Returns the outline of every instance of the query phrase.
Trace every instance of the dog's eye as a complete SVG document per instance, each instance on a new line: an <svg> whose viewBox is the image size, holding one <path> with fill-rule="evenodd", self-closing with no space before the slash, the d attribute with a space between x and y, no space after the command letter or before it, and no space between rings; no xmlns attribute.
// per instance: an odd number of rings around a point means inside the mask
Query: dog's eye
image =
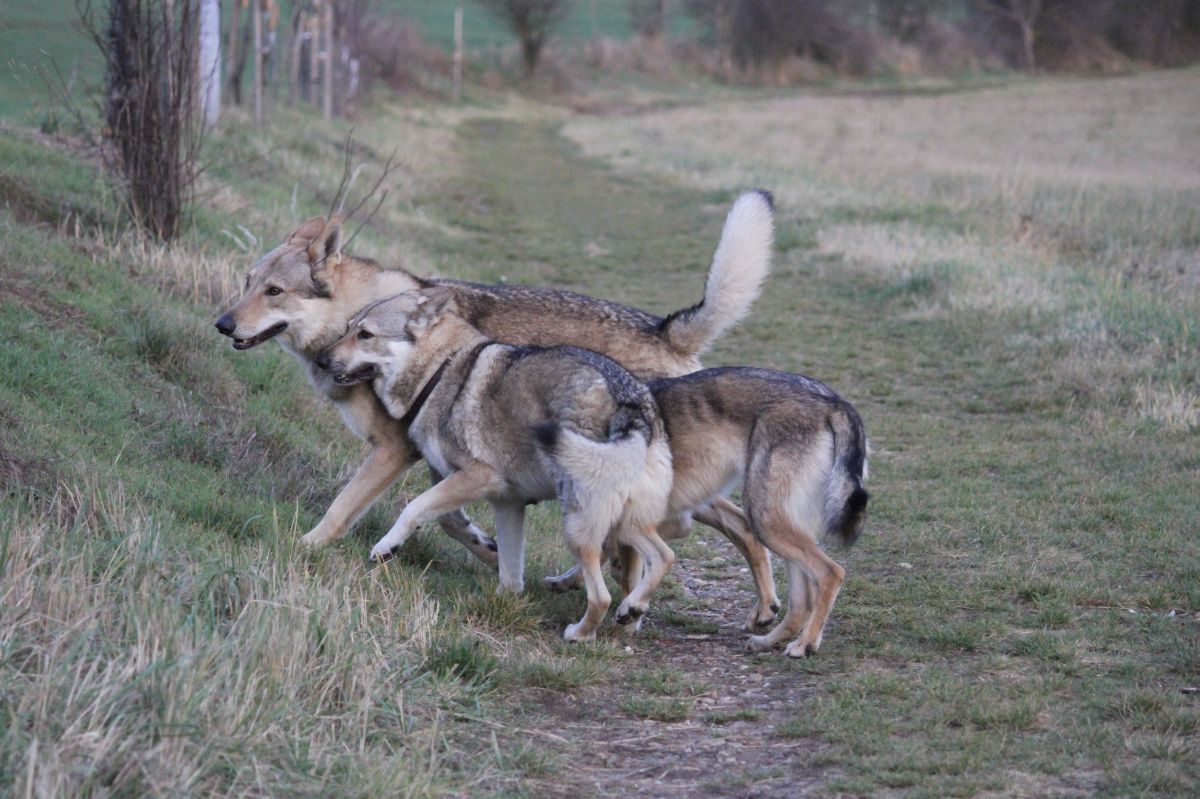
<svg viewBox="0 0 1200 799"><path fill-rule="evenodd" d="M373 338L374 334L364 329L359 331L357 338L360 340L367 340Z"/></svg>
<svg viewBox="0 0 1200 799"><path fill-rule="evenodd" d="M276 286L271 286L266 289L266 296L277 296L283 293L282 289Z"/></svg>

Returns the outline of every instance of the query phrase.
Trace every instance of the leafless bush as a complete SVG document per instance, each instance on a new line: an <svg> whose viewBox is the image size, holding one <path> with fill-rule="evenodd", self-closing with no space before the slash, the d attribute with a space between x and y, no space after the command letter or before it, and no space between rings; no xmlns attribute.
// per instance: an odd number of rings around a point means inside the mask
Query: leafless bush
<svg viewBox="0 0 1200 799"><path fill-rule="evenodd" d="M106 58L103 109L106 158L125 183L125 202L135 223L156 238L167 242L178 236L199 172L198 159L202 133L198 112L197 84L199 76L197 53L199 18L197 6L191 2L163 3L152 0L111 0L103 22L87 0L78 8L85 27Z"/></svg>
<svg viewBox="0 0 1200 799"><path fill-rule="evenodd" d="M410 90L422 87L428 74L449 74L450 57L440 48L427 42L414 24L405 18L379 15L369 17L363 25L353 46L360 60L362 78L365 83L379 81L396 91Z"/></svg>
<svg viewBox="0 0 1200 799"><path fill-rule="evenodd" d="M796 56L823 64L842 74L863 74L871 70L877 60L878 44L864 27L856 26L839 11L840 5L822 0L741 0L732 21L732 41L734 58L740 65L751 66L776 65L788 58Z"/></svg>
<svg viewBox="0 0 1200 799"><path fill-rule="evenodd" d="M1051 66L1070 69L1103 70L1121 66L1124 59L1170 66L1185 64L1200 56L1200 2L1194 0L1046 0L1036 39L1039 61Z"/></svg>
<svg viewBox="0 0 1200 799"><path fill-rule="evenodd" d="M520 43L526 75L531 76L536 68L548 36L566 17L572 6L571 0L476 0L479 4L494 15L516 35Z"/></svg>
<svg viewBox="0 0 1200 799"><path fill-rule="evenodd" d="M880 60L880 43L867 26L849 18L843 5L827 0L686 0L685 9L700 24L705 38L716 45L716 73L726 79L737 77L780 82L781 76L813 74L813 66L847 74L862 74L874 69Z"/></svg>
<svg viewBox="0 0 1200 799"><path fill-rule="evenodd" d="M820 73L859 74L870 72L954 72L980 68L1055 69L1096 72L1127 68L1131 62L1178 66L1200 58L1200 0L854 0L682 0L685 11L699 22L701 44L709 46L708 52L690 49L688 62L723 79L783 83Z"/></svg>

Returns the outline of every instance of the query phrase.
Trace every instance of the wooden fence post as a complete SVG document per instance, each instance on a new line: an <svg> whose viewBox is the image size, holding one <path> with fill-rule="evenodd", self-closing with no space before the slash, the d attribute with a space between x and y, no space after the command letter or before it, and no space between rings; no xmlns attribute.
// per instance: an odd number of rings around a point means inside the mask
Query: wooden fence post
<svg viewBox="0 0 1200 799"><path fill-rule="evenodd" d="M335 46L334 35L333 0L324 0L322 7L322 27L324 31L323 42L324 46L323 53L323 115L326 120L331 120L333 116L333 73L335 64L334 51Z"/></svg>
<svg viewBox="0 0 1200 799"><path fill-rule="evenodd" d="M463 8L460 6L455 8L454 33L454 40L455 44L453 58L453 102L458 103L461 95L462 70L463 62Z"/></svg>
<svg viewBox="0 0 1200 799"><path fill-rule="evenodd" d="M294 7L291 28L291 35L288 64L288 82L287 101L288 105L294 105L299 87L301 50L303 42L304 32L302 5L298 1Z"/></svg>
<svg viewBox="0 0 1200 799"><path fill-rule="evenodd" d="M262 54L262 13L261 0L253 0L252 4L253 22L253 100L255 124L260 127L263 122L263 108L262 103L263 95Z"/></svg>

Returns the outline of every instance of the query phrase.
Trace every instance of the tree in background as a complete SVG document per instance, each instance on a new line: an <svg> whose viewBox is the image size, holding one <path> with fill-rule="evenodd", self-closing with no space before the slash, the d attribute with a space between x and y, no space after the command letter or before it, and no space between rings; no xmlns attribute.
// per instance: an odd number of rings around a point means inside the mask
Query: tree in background
<svg viewBox="0 0 1200 799"><path fill-rule="evenodd" d="M937 17L950 15L956 0L876 0L873 8L882 30L887 34L902 42L910 42L919 39Z"/></svg>
<svg viewBox="0 0 1200 799"><path fill-rule="evenodd" d="M733 63L743 68L766 69L776 68L788 58L801 57L825 64L842 73L858 74L868 71L873 62L875 45L866 25L856 23L846 4L832 0L687 0L685 8L716 43L721 72L729 76Z"/></svg>
<svg viewBox="0 0 1200 799"><path fill-rule="evenodd" d="M1018 27L1021 39L1025 70L1032 71L1036 68L1035 42L1038 20L1043 8L1043 0L976 0L985 11L1007 20Z"/></svg>
<svg viewBox="0 0 1200 799"><path fill-rule="evenodd" d="M665 30L667 0L629 0L630 18L634 32L647 39L656 39L661 37Z"/></svg>
<svg viewBox="0 0 1200 799"><path fill-rule="evenodd" d="M202 133L198 110L200 78L198 51L200 22L197 4L189 2L165 3L154 0L110 0L105 21L101 22L88 4L80 8L83 24L105 57L104 99L103 104L107 161L125 182L125 203L138 226L156 238L167 242L178 236L198 175L198 158Z"/></svg>
<svg viewBox="0 0 1200 799"><path fill-rule="evenodd" d="M547 37L567 16L571 8L571 0L476 0L479 4L503 22L519 38L526 75L532 76L540 59Z"/></svg>
<svg viewBox="0 0 1200 799"><path fill-rule="evenodd" d="M733 21L739 6L738 0L685 0L685 11L699 23L703 35L711 39L717 51L718 69L722 74L728 75L731 70L733 45L732 36Z"/></svg>
<svg viewBox="0 0 1200 799"><path fill-rule="evenodd" d="M214 128L219 118L221 97L220 51L220 25L219 0L200 0L198 56L199 82L198 91L203 124L206 129Z"/></svg>

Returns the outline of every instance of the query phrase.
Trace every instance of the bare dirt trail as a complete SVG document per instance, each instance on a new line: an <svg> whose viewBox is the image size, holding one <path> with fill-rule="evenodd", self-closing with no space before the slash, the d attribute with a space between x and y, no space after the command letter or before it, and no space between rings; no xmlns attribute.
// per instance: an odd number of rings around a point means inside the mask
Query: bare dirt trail
<svg viewBox="0 0 1200 799"><path fill-rule="evenodd" d="M789 737L785 728L818 688L818 679L778 652L757 656L744 650L747 634L740 628L753 593L741 556L719 535L707 528L700 533L712 554L706 559L680 557L672 573L682 595L652 608L642 632L627 639L639 673L659 669L666 675L679 676L686 687L668 699L633 684L594 686L572 695L540 690L530 692L525 710L563 740L552 745L564 767L550 779L528 781L527 786L535 796L610 796L619 785L621 795L665 797L708 796L786 797L815 793L830 775L820 756L828 745L809 739ZM673 712L687 717L676 721L637 717L639 713L669 716Z"/></svg>
<svg viewBox="0 0 1200 799"><path fill-rule="evenodd" d="M517 795L567 797L622 795L659 797L708 796L787 797L816 793L836 772L829 767L829 744L788 736L787 726L817 691L823 676L777 652L757 655L746 651L743 624L755 595L746 564L731 544L716 532L697 524L693 538L676 549L680 556L664 588L656 595L642 632L624 639L627 655L600 681L565 690L529 686L501 700L512 729L529 731L529 745L549 752L555 765L521 780ZM716 237L699 235L699 230L716 230L733 196L710 197L647 177L622 175L584 157L549 124L477 119L460 127L458 144L468 167L460 184L441 197L445 215L469 233L454 243L446 261L491 265L518 281L552 282L663 313L698 300ZM787 586L777 574L781 595Z"/></svg>

